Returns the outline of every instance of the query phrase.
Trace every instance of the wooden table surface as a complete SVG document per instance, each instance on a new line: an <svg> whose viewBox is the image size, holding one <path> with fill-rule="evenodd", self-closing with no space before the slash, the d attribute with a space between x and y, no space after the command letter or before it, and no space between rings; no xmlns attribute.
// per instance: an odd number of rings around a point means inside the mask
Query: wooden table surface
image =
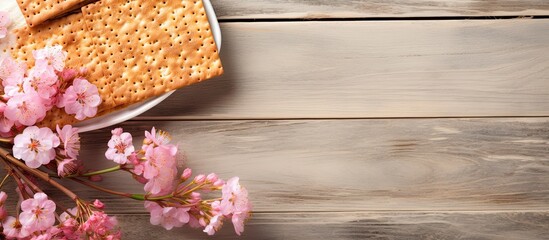
<svg viewBox="0 0 549 240"><path fill-rule="evenodd" d="M137 136L143 137L143 131L155 126L170 132L183 151L180 164L191 167L197 172L218 172L222 177L240 176L254 203L255 211L242 239L547 239L549 231L549 1L541 0L365 0L359 1L337 0L212 0L220 21L223 35L222 58L226 72L224 76L180 90L154 109L120 126ZM110 212L118 214L126 239L203 239L207 236L200 231L185 228L168 231L150 224L142 203L108 196L81 188L76 191L88 198L104 198ZM83 134L84 155L89 164L97 168L113 164L103 160L110 128ZM106 176L103 183L114 188L140 192L142 187L125 176L113 174ZM228 222L215 239L237 238Z"/></svg>

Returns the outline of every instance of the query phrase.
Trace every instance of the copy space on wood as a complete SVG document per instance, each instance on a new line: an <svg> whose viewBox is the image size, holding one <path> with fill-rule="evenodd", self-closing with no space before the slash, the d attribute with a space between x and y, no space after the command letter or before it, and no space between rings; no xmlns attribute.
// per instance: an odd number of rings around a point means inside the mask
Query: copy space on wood
<svg viewBox="0 0 549 240"><path fill-rule="evenodd" d="M144 115L141 119L257 119L430 117L509 116L549 116L549 110L549 26L549 19L534 20L417 21L329 22L263 23L222 23L224 40L221 53L226 71L225 75L178 91L165 101Z"/></svg>
<svg viewBox="0 0 549 240"><path fill-rule="evenodd" d="M237 239L252 239L256 240L269 239L544 239L549 233L547 226L549 222L549 212L540 212L365 212L321 213L256 213L247 225L243 236ZM163 239L205 239L204 232L185 229L174 229L170 231L164 231L159 227L152 226L148 224L149 215L119 215L118 217L125 231L123 236L129 239L157 239L160 232ZM230 223L226 223L221 231L217 234L216 239L236 239Z"/></svg>
<svg viewBox="0 0 549 240"><path fill-rule="evenodd" d="M476 0L439 0L435 1L419 0L363 0L359 1L337 0L252 0L248 1L230 0L212 1L220 19L271 19L300 18L311 19L334 18L360 18L383 17L453 17L476 16L524 16L549 15L549 2L541 0L500 0L496 1Z"/></svg>

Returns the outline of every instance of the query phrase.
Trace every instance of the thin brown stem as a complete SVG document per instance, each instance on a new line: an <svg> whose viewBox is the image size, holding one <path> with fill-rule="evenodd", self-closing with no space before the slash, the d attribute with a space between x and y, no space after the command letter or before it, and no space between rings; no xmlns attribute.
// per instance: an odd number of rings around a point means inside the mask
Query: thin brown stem
<svg viewBox="0 0 549 240"><path fill-rule="evenodd" d="M0 183L0 190L2 188L5 182L6 182L10 175L9 173L9 171Z"/></svg>
<svg viewBox="0 0 549 240"><path fill-rule="evenodd" d="M4 160L9 162L20 168L24 171L29 173L46 182L58 189L68 196L70 198L76 201L79 197L73 192L67 188L50 178L48 174L39 170L31 168L25 165L24 163L12 156L10 154L6 149L2 148L0 148L0 155Z"/></svg>
<svg viewBox="0 0 549 240"><path fill-rule="evenodd" d="M21 179L17 176L11 175L13 176L18 188L19 188L19 193L21 198L24 199L30 198L29 194L28 194L24 184L22 183ZM14 174L15 174L13 170L10 169L10 171ZM8 165L7 162L6 165Z"/></svg>
<svg viewBox="0 0 549 240"><path fill-rule="evenodd" d="M132 194L128 193L120 192L105 188L88 182L77 178L70 178L71 180L81 184L97 190L100 191L111 194L120 196L132 198L131 197Z"/></svg>
<svg viewBox="0 0 549 240"><path fill-rule="evenodd" d="M14 171L15 171L18 176L36 193L39 192L43 192L40 188L29 179L16 167L9 166L9 163L8 166Z"/></svg>

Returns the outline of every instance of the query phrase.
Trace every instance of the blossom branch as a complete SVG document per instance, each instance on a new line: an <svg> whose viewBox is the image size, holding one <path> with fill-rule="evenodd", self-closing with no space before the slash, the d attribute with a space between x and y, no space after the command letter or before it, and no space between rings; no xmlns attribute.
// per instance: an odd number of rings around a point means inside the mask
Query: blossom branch
<svg viewBox="0 0 549 240"><path fill-rule="evenodd" d="M132 194L121 192L116 191L103 187L93 184L77 178L70 178L70 180L74 181L83 185L87 186L96 190L100 191L114 195L131 198Z"/></svg>
<svg viewBox="0 0 549 240"><path fill-rule="evenodd" d="M113 167L96 171L80 174L74 174L62 177L64 178L68 178L85 177L90 177L92 176L104 174L114 172L121 170L123 170L121 166L119 165ZM60 176L55 174L49 174L50 177L60 178Z"/></svg>
<svg viewBox="0 0 549 240"><path fill-rule="evenodd" d="M37 192L42 192L42 190L35 184L31 181L16 167L12 166L8 163L2 157L2 159L7 167L11 170L15 172L18 176L20 178L36 193Z"/></svg>
<svg viewBox="0 0 549 240"><path fill-rule="evenodd" d="M6 149L2 148L0 148L0 156L5 160L13 164L27 172L37 177L58 189L68 196L70 198L75 201L78 199L77 195L73 192L67 188L50 178L48 174L38 170L29 167L14 157L10 155L10 154Z"/></svg>
<svg viewBox="0 0 549 240"><path fill-rule="evenodd" d="M71 180L99 191L104 192L110 194L142 201L155 201L167 199L173 197L173 195L171 194L163 196L149 197L147 195L141 194L134 194L122 192L115 191L101 186L96 185L86 181L76 178L71 178Z"/></svg>
<svg viewBox="0 0 549 240"><path fill-rule="evenodd" d="M0 143L14 144L13 143L13 138L0 138Z"/></svg>

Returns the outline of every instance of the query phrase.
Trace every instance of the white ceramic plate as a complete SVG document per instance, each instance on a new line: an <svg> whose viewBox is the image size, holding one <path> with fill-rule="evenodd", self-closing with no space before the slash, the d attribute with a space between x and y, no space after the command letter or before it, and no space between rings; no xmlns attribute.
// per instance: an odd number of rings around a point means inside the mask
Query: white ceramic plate
<svg viewBox="0 0 549 240"><path fill-rule="evenodd" d="M79 128L80 132L90 131L114 125L130 119L139 115L157 105L171 95L174 91L165 94L140 103L134 104L126 108L108 114L103 116L83 121L75 125ZM10 30L25 26L25 20L17 4L17 0L0 0L2 2L0 5L0 11L5 11L9 13L13 23L10 26ZM203 2L211 27L214 39L216 43L218 50L220 50L221 44L221 31L213 8L209 0L203 0ZM0 49L4 49L15 42L15 36L9 33L8 38L0 40Z"/></svg>
<svg viewBox="0 0 549 240"><path fill-rule="evenodd" d="M134 104L128 107L108 114L103 116L83 121L75 125L79 128L80 132L85 132L94 130L114 125L130 119L139 115L157 105L171 95L174 91L165 94L140 103ZM10 30L24 26L25 26L25 22L24 17L20 11L17 4L17 0L0 0L2 2L0 5L0 11L5 11L9 13L13 23L10 26ZM221 44L221 31L213 8L209 0L203 0L203 2L211 27L214 39L216 43L218 50L220 50ZM9 34L7 38L0 42L0 49L4 49L15 42L15 38L13 34Z"/></svg>
<svg viewBox="0 0 549 240"><path fill-rule="evenodd" d="M155 106L160 103L172 94L175 90L143 102L131 105L123 109L98 117L83 121L75 125L75 126L79 128L79 132L85 132L115 125L135 117L154 107ZM211 27L214 39L219 51L221 47L221 31L213 8L209 0L203 0L203 2Z"/></svg>

